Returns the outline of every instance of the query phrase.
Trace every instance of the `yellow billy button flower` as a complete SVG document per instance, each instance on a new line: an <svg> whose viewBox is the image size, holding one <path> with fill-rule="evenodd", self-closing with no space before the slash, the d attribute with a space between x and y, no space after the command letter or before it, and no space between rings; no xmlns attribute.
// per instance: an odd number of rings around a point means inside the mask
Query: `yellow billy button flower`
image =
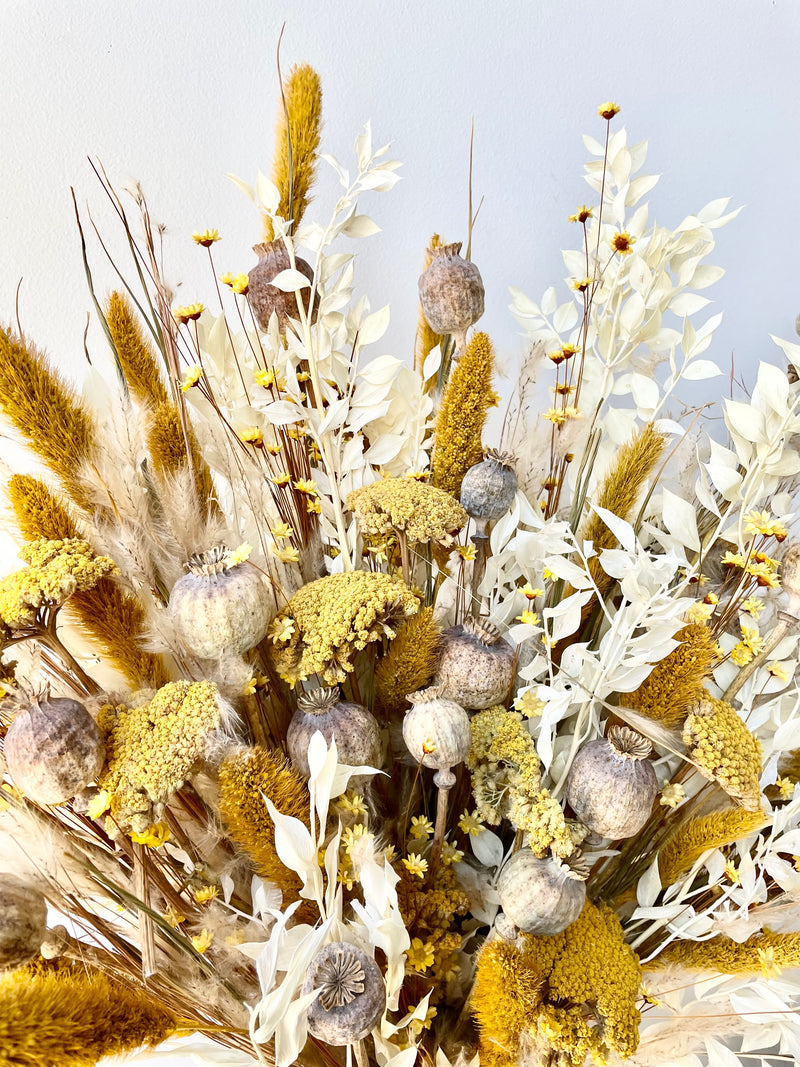
<svg viewBox="0 0 800 1067"><path fill-rule="evenodd" d="M185 393L191 388L196 385L202 376L203 370L201 365L196 364L186 370L180 384L181 391Z"/></svg>
<svg viewBox="0 0 800 1067"><path fill-rule="evenodd" d="M409 966L414 970L418 972L423 972L433 965L435 958L434 946L429 942L424 942L416 936L412 941L411 945L407 951L407 961Z"/></svg>
<svg viewBox="0 0 800 1067"><path fill-rule="evenodd" d="M410 832L413 839L427 839L434 832L434 826L430 819L425 816L416 816L411 819L411 828Z"/></svg>
<svg viewBox="0 0 800 1067"><path fill-rule="evenodd" d="M215 935L204 927L200 934L192 937L191 942L196 951L201 954L205 953L212 943Z"/></svg>
<svg viewBox="0 0 800 1067"><path fill-rule="evenodd" d="M601 104L598 109L598 115L608 121L618 114L620 110L619 106L614 102L607 101Z"/></svg>
<svg viewBox="0 0 800 1067"><path fill-rule="evenodd" d="M475 811L471 815L466 809L459 820L458 825L462 832L475 837L486 829L479 820Z"/></svg>
<svg viewBox="0 0 800 1067"><path fill-rule="evenodd" d="M593 217L593 209L584 205L582 205L575 214L569 216L569 221L572 222L584 223L589 219Z"/></svg>
<svg viewBox="0 0 800 1067"><path fill-rule="evenodd" d="M217 898L219 894L218 886L214 885L208 885L198 890L193 894L195 902L199 904L207 903Z"/></svg>
<svg viewBox="0 0 800 1067"><path fill-rule="evenodd" d="M613 251L621 255L632 254L632 247L636 240L626 231L617 231L614 235L610 243Z"/></svg>
<svg viewBox="0 0 800 1067"><path fill-rule="evenodd" d="M171 834L169 829L165 823L160 823L150 826L146 832L142 833L137 833L133 832L129 835L134 843L154 848L160 847L170 840Z"/></svg>
<svg viewBox="0 0 800 1067"><path fill-rule="evenodd" d="M192 238L195 243L204 247L210 247L210 245L220 240L220 235L218 229L207 229L200 232L197 231L192 233Z"/></svg>
<svg viewBox="0 0 800 1067"><path fill-rule="evenodd" d="M263 447L263 434L260 428L256 426L247 427L239 432L239 437L242 442L253 445L255 447Z"/></svg>
<svg viewBox="0 0 800 1067"><path fill-rule="evenodd" d="M192 304L176 307L172 309L173 316L180 325L184 325L190 321L198 320L204 309L203 303L194 303Z"/></svg>
<svg viewBox="0 0 800 1067"><path fill-rule="evenodd" d="M411 875L423 879L428 869L428 864L427 860L412 852L407 855L402 861L402 863Z"/></svg>

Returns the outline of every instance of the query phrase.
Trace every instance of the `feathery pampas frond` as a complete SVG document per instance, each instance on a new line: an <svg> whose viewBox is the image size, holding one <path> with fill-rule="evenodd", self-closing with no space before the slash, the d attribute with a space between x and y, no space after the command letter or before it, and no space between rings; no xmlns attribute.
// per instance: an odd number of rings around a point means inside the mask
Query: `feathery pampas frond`
<svg viewBox="0 0 800 1067"><path fill-rule="evenodd" d="M657 854L662 887L672 885L680 875L689 870L705 851L729 845L764 825L766 816L760 811L746 811L740 808L731 808L690 819L677 829L675 833Z"/></svg>
<svg viewBox="0 0 800 1067"><path fill-rule="evenodd" d="M158 688L169 680L166 668L161 658L141 648L141 641L147 626L146 614L141 604L110 579L104 578L91 590L76 593L70 598L68 610L76 615L84 630L99 643L114 666L122 672L130 684L136 688L144 686ZM29 475L14 475L9 483L9 494L18 525L27 539L45 538L56 539L81 537L78 526L67 510L41 481Z"/></svg>
<svg viewBox="0 0 800 1067"><path fill-rule="evenodd" d="M169 398L157 360L141 329L129 300L123 293L116 291L111 293L106 306L106 320L127 382L133 396L142 404L154 404L165 403Z"/></svg>
<svg viewBox="0 0 800 1067"><path fill-rule="evenodd" d="M280 201L277 213L281 218L293 220L293 233L297 228L310 200L310 189L313 183L320 136L322 109L322 94L319 76L308 64L294 66L284 83L286 111L281 106L276 128L272 178L280 193ZM274 238L272 219L264 216L264 241L269 244ZM291 141L291 168L287 138L287 114L289 137Z"/></svg>
<svg viewBox="0 0 800 1067"><path fill-rule="evenodd" d="M418 313L418 322L415 340L414 359L414 366L417 373L422 375L424 362L428 354L443 341L443 336L435 333L428 323L420 305ZM433 234L426 251L422 273L426 271L433 261L432 250L441 246L442 242L439 234Z"/></svg>
<svg viewBox="0 0 800 1067"><path fill-rule="evenodd" d="M43 355L22 339L17 339L0 326L0 404L5 415L29 441L31 447L59 477L68 493L80 507L90 507L87 495L78 473L91 458L96 444L96 427L92 417L75 394L48 365Z"/></svg>
<svg viewBox="0 0 800 1067"><path fill-rule="evenodd" d="M406 696L426 687L435 673L436 661L442 629L434 620L434 609L430 605L411 618L401 627L375 671L375 707L385 715L400 714L406 708Z"/></svg>
<svg viewBox="0 0 800 1067"><path fill-rule="evenodd" d="M667 727L676 726L682 721L690 704L702 697L704 692L703 683L716 660L715 642L708 627L704 624L693 624L685 627L675 635L681 644L654 666L651 673L638 689L626 697L626 703L642 714Z"/></svg>
<svg viewBox="0 0 800 1067"><path fill-rule="evenodd" d="M103 1057L161 1043L176 1029L176 1018L139 990L110 980L102 973L86 974L77 968L55 973L33 973L23 969L0 976L0 1067L92 1067Z"/></svg>
<svg viewBox="0 0 800 1067"><path fill-rule="evenodd" d="M433 484L458 497L463 478L469 468L482 460L482 433L489 407L494 404L496 399L491 387L494 353L492 343L486 333L476 333L468 343L463 354L453 370L445 391L436 424L432 462Z"/></svg>
<svg viewBox="0 0 800 1067"><path fill-rule="evenodd" d="M178 474L188 464L178 409L171 401L165 401L156 405L150 414L147 442L156 472L163 480ZM215 490L209 469L202 458L195 433L189 428L189 444L191 449L195 486L199 500L208 513L217 513L218 508L214 495Z"/></svg>

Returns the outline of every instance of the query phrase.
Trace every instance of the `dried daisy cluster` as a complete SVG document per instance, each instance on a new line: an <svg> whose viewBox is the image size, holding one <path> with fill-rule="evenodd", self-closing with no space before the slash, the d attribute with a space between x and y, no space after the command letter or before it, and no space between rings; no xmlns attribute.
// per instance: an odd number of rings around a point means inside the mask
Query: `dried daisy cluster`
<svg viewBox="0 0 800 1067"><path fill-rule="evenodd" d="M5 422L39 459L36 474L12 474L6 489L25 565L0 581L0 1067L57 1062L78 1067L143 1046L285 1067L482 1063L486 1067L572 1067L608 1063L751 1067L766 1044L798 1056L800 807L797 690L800 548L791 540L800 472L800 345L778 340L787 367L761 363L750 393L724 400L713 420L684 410L685 383L713 377L714 316L705 317L715 230L737 214L717 199L671 229L649 221L646 145L629 143L613 102L599 107L600 138L586 137L589 200L564 221L578 240L564 255L569 280L535 301L513 288L512 309L529 345L494 426L496 351L482 321L486 303L473 218L463 242L434 234L423 257L414 359L375 354L389 318L355 293L355 242L379 232L363 206L396 183L398 165L366 130L357 139L355 169L324 156L343 188L328 221L308 220L323 134L320 78L300 64L282 82L271 168L239 186L252 200L255 264L232 262L217 228L191 235L211 274L208 290L176 306L161 267L171 253L139 187L129 204L97 170L135 264L116 293L90 296L108 345L106 385L97 373L86 396L66 382L30 340L0 328L0 404Z"/></svg>

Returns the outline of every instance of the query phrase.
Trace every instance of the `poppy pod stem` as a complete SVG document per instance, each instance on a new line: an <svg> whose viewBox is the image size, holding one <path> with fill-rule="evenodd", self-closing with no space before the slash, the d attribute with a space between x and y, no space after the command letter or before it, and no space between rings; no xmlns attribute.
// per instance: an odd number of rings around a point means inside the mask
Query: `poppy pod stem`
<svg viewBox="0 0 800 1067"><path fill-rule="evenodd" d="M457 779L450 768L439 770L434 777L434 783L437 787L437 812L429 868L429 877L432 884L435 877L440 861L446 830L449 799L450 792Z"/></svg>
<svg viewBox="0 0 800 1067"><path fill-rule="evenodd" d="M366 1049L364 1040L362 1039L355 1042L351 1046L355 1055L357 1067L369 1067L369 1058Z"/></svg>

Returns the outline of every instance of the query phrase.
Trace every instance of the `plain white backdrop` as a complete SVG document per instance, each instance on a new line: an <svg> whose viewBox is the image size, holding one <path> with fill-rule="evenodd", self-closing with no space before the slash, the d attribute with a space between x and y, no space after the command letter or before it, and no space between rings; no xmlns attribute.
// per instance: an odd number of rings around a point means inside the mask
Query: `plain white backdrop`
<svg viewBox="0 0 800 1067"><path fill-rule="evenodd" d="M719 234L713 262L727 269L723 280L705 293L725 316L708 356L750 378L758 358L780 359L767 335L792 336L800 302L800 6L796 0L674 0L662 4L624 0L545 0L377 3L372 0L208 0L119 3L93 0L0 0L0 321L13 322L19 280L19 322L67 374L80 378L86 367L83 336L90 307L70 197L72 185L86 220L87 205L119 257L124 245L86 157L99 159L118 188L131 178L141 180L154 217L166 224L165 270L183 302L214 300L204 252L191 242L191 230L218 227L224 240L214 248L219 270L246 271L253 265L260 224L253 205L224 177L230 171L249 181L270 165L278 91L274 51L285 20L283 67L307 60L320 72L325 96L323 148L350 166L354 137L370 119L377 143L391 140L405 178L390 195L371 195L360 204L383 231L358 246L357 280L375 308L390 303L393 322L376 352L411 357L416 323L416 284L425 245L434 230L453 241L466 236L468 151L471 121L475 123L474 194L485 197L472 245L488 291L483 323L510 369L524 347L507 307L510 284L534 297L565 278L559 250L575 239L566 217L592 195L582 179L582 132L603 136L597 105L615 99L631 141L649 140L648 171L664 176L649 197L652 218L671 226L716 197L728 196L745 210ZM335 180L324 169L311 215L326 220L336 196ZM115 282L97 242L90 234L90 254L100 294ZM95 362L102 360L105 342L93 321L87 341Z"/></svg>

